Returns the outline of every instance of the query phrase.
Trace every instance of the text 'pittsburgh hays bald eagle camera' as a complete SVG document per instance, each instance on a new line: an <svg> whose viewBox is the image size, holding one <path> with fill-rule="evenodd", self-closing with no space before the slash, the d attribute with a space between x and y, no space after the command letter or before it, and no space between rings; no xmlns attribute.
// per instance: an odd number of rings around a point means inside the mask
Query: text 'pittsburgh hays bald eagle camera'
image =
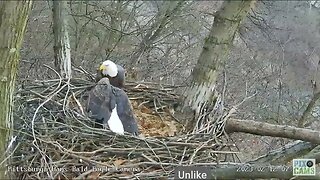
<svg viewBox="0 0 320 180"><path fill-rule="evenodd" d="M134 135L138 135L139 133L137 124L136 119L134 115L132 106L127 95L122 88L124 87L124 70L121 66L117 65L111 61L107 59L100 67L98 71L96 81L98 81L96 86L90 91L89 97L87 105L87 111L89 112L89 116L99 123L103 124L104 127L109 127L110 130L118 134L122 134L123 135L125 131Z"/></svg>

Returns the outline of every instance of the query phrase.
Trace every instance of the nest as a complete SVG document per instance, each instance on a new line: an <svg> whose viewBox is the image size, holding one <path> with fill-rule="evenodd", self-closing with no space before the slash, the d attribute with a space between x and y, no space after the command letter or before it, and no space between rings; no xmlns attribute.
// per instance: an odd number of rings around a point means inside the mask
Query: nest
<svg viewBox="0 0 320 180"><path fill-rule="evenodd" d="M231 151L232 143L228 144L223 137L217 137L211 133L177 134L171 137L135 137L128 134L122 135L117 135L106 129L94 128L94 122L86 116L85 107L87 92L94 86L92 82L80 79L53 79L55 80L30 81L19 87L16 94L14 118L15 128L12 144L11 163L8 167L8 171L14 174L14 178L25 179L94 179L98 178L109 179L118 178L128 179L172 177L174 167L186 165L212 166L226 162L225 157L233 157L236 152ZM172 108L179 98L174 92L175 87L155 84L130 82L126 87L126 91L131 101L135 100L152 110L159 116L168 109Z"/></svg>

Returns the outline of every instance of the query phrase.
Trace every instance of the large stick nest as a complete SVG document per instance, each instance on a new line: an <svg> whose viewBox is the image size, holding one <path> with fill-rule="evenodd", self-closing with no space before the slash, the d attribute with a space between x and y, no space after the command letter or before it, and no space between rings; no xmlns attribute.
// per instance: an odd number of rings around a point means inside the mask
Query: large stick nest
<svg viewBox="0 0 320 180"><path fill-rule="evenodd" d="M222 158L229 154L235 154L229 149L235 145L225 143L222 136L218 137L211 133L197 133L176 135L171 137L134 137L130 135L116 135L109 130L94 128L93 120L89 119L84 112L87 93L94 84L89 81L78 79L65 80L60 78L55 80L30 81L26 82L27 85L19 86L16 94L14 119L15 127L12 149L12 163L7 169L21 179L86 179L99 178L108 179L117 178L134 179L155 178L172 176L174 167L184 165L210 165L223 164L226 160ZM132 82L127 84L126 91L131 101L136 100L159 113L166 108L171 108L172 104L180 97L174 93L174 87L149 83L140 84Z"/></svg>

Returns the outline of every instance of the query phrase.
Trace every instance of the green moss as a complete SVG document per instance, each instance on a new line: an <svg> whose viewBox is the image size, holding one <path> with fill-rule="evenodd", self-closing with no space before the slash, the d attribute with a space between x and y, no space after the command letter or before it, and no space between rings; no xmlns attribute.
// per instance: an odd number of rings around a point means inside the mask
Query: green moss
<svg viewBox="0 0 320 180"><path fill-rule="evenodd" d="M202 98L200 103L210 102L214 103L216 100L215 94L209 88L207 93L212 93L203 97L198 97L203 89L201 89L201 85L205 84L210 88L216 83L219 71L222 69L223 65L227 59L230 47L231 46L236 32L242 19L246 17L252 1L225 1L222 7L216 14L214 22L210 31L208 37L205 38L203 49L200 55L197 63L192 74L193 78L192 86L189 91L187 101L194 101L190 104L197 102L198 98Z"/></svg>
<svg viewBox="0 0 320 180"><path fill-rule="evenodd" d="M0 34L6 34L1 38L0 45L0 71L1 69L0 79L3 79L0 82L0 145L0 154L4 155L6 148L7 140L10 134L10 127L6 127L11 124L12 109L13 101L13 94L16 76L17 67L19 62L19 52L22 42L24 33L26 28L26 24L28 16L29 10L30 12L32 2L30 1L25 2L19 1L3 1L0 6L1 6L3 11L0 11ZM1 171L0 175L0 179L7 179L7 175L4 174L5 167L6 167L4 162L0 167ZM2 162L4 157L1 155L0 162Z"/></svg>

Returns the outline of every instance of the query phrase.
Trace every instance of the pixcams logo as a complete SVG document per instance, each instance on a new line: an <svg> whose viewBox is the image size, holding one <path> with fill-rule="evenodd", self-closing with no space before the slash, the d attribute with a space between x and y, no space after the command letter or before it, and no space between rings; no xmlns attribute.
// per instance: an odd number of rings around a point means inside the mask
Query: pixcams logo
<svg viewBox="0 0 320 180"><path fill-rule="evenodd" d="M316 166L315 159L293 159L293 176L315 176L316 172Z"/></svg>

